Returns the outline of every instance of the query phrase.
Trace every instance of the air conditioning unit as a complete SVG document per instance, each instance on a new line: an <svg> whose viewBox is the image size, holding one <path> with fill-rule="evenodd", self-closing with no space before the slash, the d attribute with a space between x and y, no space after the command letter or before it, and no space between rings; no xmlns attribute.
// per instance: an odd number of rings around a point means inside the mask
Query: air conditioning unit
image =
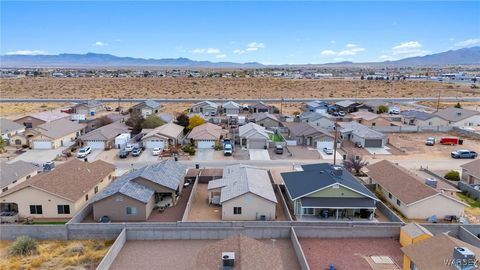
<svg viewBox="0 0 480 270"><path fill-rule="evenodd" d="M469 270L474 269L475 265L475 254L467 248L465 247L455 247L453 253L453 260L455 264L456 269L463 270Z"/></svg>
<svg viewBox="0 0 480 270"><path fill-rule="evenodd" d="M235 265L235 253L233 252L222 252L222 269L233 269L233 268Z"/></svg>

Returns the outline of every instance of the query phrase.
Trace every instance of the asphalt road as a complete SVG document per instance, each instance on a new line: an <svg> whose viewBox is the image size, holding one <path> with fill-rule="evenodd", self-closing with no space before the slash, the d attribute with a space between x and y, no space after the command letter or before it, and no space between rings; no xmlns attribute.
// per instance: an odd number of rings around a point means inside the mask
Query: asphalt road
<svg viewBox="0 0 480 270"><path fill-rule="evenodd" d="M254 102L263 101L269 103L274 103L281 102L290 103L307 102L320 99L318 98L309 99L303 98L289 98L281 99L283 98L261 99L218 99L214 98L209 100L215 102L224 102L228 101L245 102ZM17 99L1 98L0 103L33 103L40 102L44 103L46 102L50 103L61 102L72 102L76 103L86 101L89 99L69 99L65 98L57 99ZM437 101L439 97L429 97L407 98L383 98L351 98L350 99L363 102L370 101L377 101L402 102L406 103L410 102L425 101ZM193 103L205 100L207 99L179 99L168 98L166 99L149 99L152 100L164 103ZM441 97L441 101L461 101L480 102L480 97ZM102 98L97 100L103 102L141 102L148 99L124 99ZM344 100L349 98L320 98L323 100L333 102Z"/></svg>

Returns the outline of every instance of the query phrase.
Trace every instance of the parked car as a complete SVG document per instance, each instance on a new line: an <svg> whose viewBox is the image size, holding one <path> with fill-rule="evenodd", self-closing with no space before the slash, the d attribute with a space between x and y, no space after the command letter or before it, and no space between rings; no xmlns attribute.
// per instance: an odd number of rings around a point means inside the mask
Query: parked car
<svg viewBox="0 0 480 270"><path fill-rule="evenodd" d="M333 153L333 149L330 147L325 147L324 149L323 147L323 152L327 154L328 155L332 155Z"/></svg>
<svg viewBox="0 0 480 270"><path fill-rule="evenodd" d="M127 144L124 149L129 152L130 152L134 149L134 145L132 144Z"/></svg>
<svg viewBox="0 0 480 270"><path fill-rule="evenodd" d="M338 115L342 117L345 116L345 112L344 111L340 111L339 110Z"/></svg>
<svg viewBox="0 0 480 270"><path fill-rule="evenodd" d="M457 159L467 158L471 158L473 159L477 157L478 155L475 151L467 150L459 150L451 152L451 157Z"/></svg>
<svg viewBox="0 0 480 270"><path fill-rule="evenodd" d="M142 152L142 148L138 147L135 147L132 151L132 156L137 157L138 155L139 157Z"/></svg>
<svg viewBox="0 0 480 270"><path fill-rule="evenodd" d="M338 112L334 112L333 111L332 116L337 117L339 116L339 113Z"/></svg>
<svg viewBox="0 0 480 270"><path fill-rule="evenodd" d="M87 147L80 148L77 154L77 158L84 158L90 154L91 152L91 147L89 146L85 146Z"/></svg>
<svg viewBox="0 0 480 270"><path fill-rule="evenodd" d="M429 137L428 139L427 137L426 144L427 146L431 146L435 145L435 138L431 137Z"/></svg>
<svg viewBox="0 0 480 270"><path fill-rule="evenodd" d="M44 172L53 170L55 167L55 162L53 161L47 161L47 162L43 164L43 170Z"/></svg>
<svg viewBox="0 0 480 270"><path fill-rule="evenodd" d="M111 223L111 219L107 216L103 216L97 221L100 223Z"/></svg>
<svg viewBox="0 0 480 270"><path fill-rule="evenodd" d="M104 108L106 109L104 110L108 111L112 111L114 109L110 106L108 106Z"/></svg>
<svg viewBox="0 0 480 270"><path fill-rule="evenodd" d="M129 156L130 152L125 150L126 149L121 149L119 153L119 157L122 158L127 158Z"/></svg>
<svg viewBox="0 0 480 270"><path fill-rule="evenodd" d="M283 154L284 150L283 146L281 145L275 145L275 153L278 154Z"/></svg>
<svg viewBox="0 0 480 270"><path fill-rule="evenodd" d="M233 147L231 143L225 143L223 147L224 156L232 156L233 152Z"/></svg>
<svg viewBox="0 0 480 270"><path fill-rule="evenodd" d="M152 150L152 154L153 156L157 156L160 155L161 151L162 153L161 148L153 148Z"/></svg>
<svg viewBox="0 0 480 270"><path fill-rule="evenodd" d="M400 109L395 107L391 107L393 108L389 108L389 114L393 114L396 115L400 114Z"/></svg>

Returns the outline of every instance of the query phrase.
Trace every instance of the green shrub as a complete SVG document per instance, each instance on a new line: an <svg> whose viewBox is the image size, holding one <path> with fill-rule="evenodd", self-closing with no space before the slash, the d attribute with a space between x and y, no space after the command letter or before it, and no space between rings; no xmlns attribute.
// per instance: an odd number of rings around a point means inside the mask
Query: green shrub
<svg viewBox="0 0 480 270"><path fill-rule="evenodd" d="M36 240L28 236L19 236L15 241L10 248L10 255L15 256L25 256L33 254L37 249L37 244Z"/></svg>
<svg viewBox="0 0 480 270"><path fill-rule="evenodd" d="M450 170L452 171L447 172L444 176L444 178L450 180L455 181L459 181L460 179L460 175L458 171Z"/></svg>
<svg viewBox="0 0 480 270"><path fill-rule="evenodd" d="M384 105L380 105L378 108L378 109L377 113L380 114L388 112L389 108L388 107Z"/></svg>
<svg viewBox="0 0 480 270"><path fill-rule="evenodd" d="M185 145L181 147L182 151L186 153L187 153L192 156L195 155L196 150L193 144L187 144L189 145Z"/></svg>

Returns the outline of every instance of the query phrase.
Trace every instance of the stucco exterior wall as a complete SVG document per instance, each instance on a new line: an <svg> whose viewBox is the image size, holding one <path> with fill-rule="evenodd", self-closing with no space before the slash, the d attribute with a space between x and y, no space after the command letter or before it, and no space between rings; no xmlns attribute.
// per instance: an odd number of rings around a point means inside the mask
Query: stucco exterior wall
<svg viewBox="0 0 480 270"><path fill-rule="evenodd" d="M122 194L119 193L93 203L93 211L94 219L97 220L104 216L108 216L113 221L145 221L149 216L153 208L154 204L154 196L152 196L147 204L133 199ZM128 207L135 207L137 211L137 215L127 215L126 208Z"/></svg>
<svg viewBox="0 0 480 270"><path fill-rule="evenodd" d="M440 195L406 207L406 212L404 213L407 218L414 219L425 219L435 214L439 219L443 219L447 215L455 215L459 217L463 215L465 206L462 204Z"/></svg>
<svg viewBox="0 0 480 270"><path fill-rule="evenodd" d="M276 214L275 212L276 208L276 203L267 200L254 194L250 193L247 193L243 195L227 201L222 204L222 220L255 220L259 219L261 215L265 215L267 220L275 220ZM234 207L242 207L241 215L234 215Z"/></svg>

